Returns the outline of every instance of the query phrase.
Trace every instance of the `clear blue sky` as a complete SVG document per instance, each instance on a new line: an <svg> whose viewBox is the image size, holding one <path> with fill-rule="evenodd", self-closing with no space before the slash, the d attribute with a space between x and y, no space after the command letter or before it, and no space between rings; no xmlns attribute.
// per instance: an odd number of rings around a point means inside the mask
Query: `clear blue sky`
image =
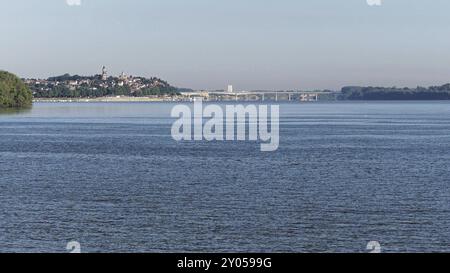
<svg viewBox="0 0 450 273"><path fill-rule="evenodd" d="M292 89L339 88L345 85L358 85L409 86L438 84L450 82L450 0L383 0L382 6L369 6L364 0L82 0L81 6L68 5L65 0L1 0L0 30L0 69L11 71L22 77L45 77L66 73L87 75L98 73L102 65L106 65L112 74L125 73L146 76L160 76L176 86L212 89L222 89L232 83L236 89Z"/></svg>

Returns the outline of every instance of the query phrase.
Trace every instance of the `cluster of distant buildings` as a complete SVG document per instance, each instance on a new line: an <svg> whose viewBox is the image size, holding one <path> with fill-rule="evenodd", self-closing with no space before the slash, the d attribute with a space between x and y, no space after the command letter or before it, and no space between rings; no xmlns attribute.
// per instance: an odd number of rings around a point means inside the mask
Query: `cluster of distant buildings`
<svg viewBox="0 0 450 273"><path fill-rule="evenodd" d="M33 91L50 91L56 88L67 88L70 90L76 90L82 88L86 88L92 90L125 87L132 92L147 89L151 89L157 87L171 87L168 83L158 78L153 77L149 78L129 76L124 73L117 77L109 76L105 66L103 66L100 74L92 76L82 76L65 74L65 75L55 77L51 77L47 79L24 79L24 82L29 85Z"/></svg>

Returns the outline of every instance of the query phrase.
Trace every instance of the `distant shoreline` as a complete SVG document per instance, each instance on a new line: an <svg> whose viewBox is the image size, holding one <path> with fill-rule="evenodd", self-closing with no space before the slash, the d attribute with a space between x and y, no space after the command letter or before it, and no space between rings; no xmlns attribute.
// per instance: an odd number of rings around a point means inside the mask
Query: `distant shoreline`
<svg viewBox="0 0 450 273"><path fill-rule="evenodd" d="M81 103L90 102L169 102L180 101L178 100L174 100L166 98L160 98L140 97L100 97L96 98L37 98L33 99L33 102L52 102L57 103L59 102L64 103L77 102Z"/></svg>
<svg viewBox="0 0 450 273"><path fill-rule="evenodd" d="M118 98L114 97L100 97L98 98L37 98L33 99L33 103L123 103L127 102L130 103L134 102L138 103L147 102L165 102L169 103L184 102L192 102L192 101L180 99L160 98L138 97L122 97ZM376 100L362 99L358 100L354 99L344 99L342 100L320 100L313 102L291 101L283 100L279 100L278 103L318 103L341 102L349 102L347 103L356 102L449 102L450 100L444 99L425 99L421 100L403 99L384 99ZM236 102L240 103L244 102L248 103L253 102L262 102L259 100L252 101L238 100L239 101L231 100L224 100L218 101L212 100L210 101L206 100L205 102ZM277 101L266 101L274 103Z"/></svg>

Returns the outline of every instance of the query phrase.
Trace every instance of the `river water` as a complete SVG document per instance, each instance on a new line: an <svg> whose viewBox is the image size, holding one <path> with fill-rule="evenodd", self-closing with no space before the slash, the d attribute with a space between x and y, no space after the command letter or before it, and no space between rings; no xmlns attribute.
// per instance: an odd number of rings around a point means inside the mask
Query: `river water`
<svg viewBox="0 0 450 273"><path fill-rule="evenodd" d="M276 152L262 153L257 142L175 142L171 136L171 103L36 103L31 110L0 112L0 252L65 252L68 241L79 241L83 252L319 252L367 252L366 246L369 241L378 241L384 252L450 251L450 102L337 102L333 103L281 104L280 145Z"/></svg>

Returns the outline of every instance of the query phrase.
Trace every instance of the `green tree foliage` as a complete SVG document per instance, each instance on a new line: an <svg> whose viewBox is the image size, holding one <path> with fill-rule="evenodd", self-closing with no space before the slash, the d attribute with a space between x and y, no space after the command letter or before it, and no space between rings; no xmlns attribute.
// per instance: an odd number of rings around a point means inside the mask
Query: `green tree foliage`
<svg viewBox="0 0 450 273"><path fill-rule="evenodd" d="M33 92L36 98L92 98L108 96L127 96L142 97L147 96L170 95L177 95L179 94L178 90L174 87L162 87L144 88L146 89L132 91L128 86L120 86L105 88L97 88L81 87L74 89L70 89L69 87L61 85L46 89L37 89Z"/></svg>
<svg viewBox="0 0 450 273"><path fill-rule="evenodd" d="M169 86L167 87L159 87L147 88L140 90L137 91L133 93L133 96L137 97L148 96L170 95L177 95L179 94L178 89L174 87Z"/></svg>
<svg viewBox="0 0 450 273"><path fill-rule="evenodd" d="M13 74L4 71L0 71L0 108L4 108L23 107L31 106L32 102L32 94L30 90L26 84L19 78Z"/></svg>
<svg viewBox="0 0 450 273"><path fill-rule="evenodd" d="M439 86L434 86L427 88L422 87L412 88L398 88L394 87L390 88L380 87L354 87L356 86L342 88L342 93L339 99L346 100L450 100L450 84Z"/></svg>

